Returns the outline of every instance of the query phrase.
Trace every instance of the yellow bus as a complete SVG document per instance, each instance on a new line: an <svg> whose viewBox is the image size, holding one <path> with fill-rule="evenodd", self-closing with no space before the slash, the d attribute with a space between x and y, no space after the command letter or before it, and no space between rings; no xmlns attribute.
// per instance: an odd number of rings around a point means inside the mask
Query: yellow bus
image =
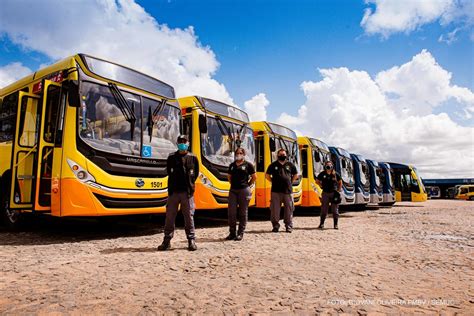
<svg viewBox="0 0 474 316"><path fill-rule="evenodd" d="M200 163L200 174L196 182L195 201L196 209L214 209L227 208L230 185L227 178L229 165L234 161L234 151L239 147L245 148L246 160L255 163L255 148L253 132L249 125L249 119L247 113L238 108L212 99L196 96L190 96L178 99L182 111L183 121L183 131L190 139L191 151L197 156ZM253 195L250 206L255 204Z"/></svg>
<svg viewBox="0 0 474 316"><path fill-rule="evenodd" d="M461 185L457 188L454 199L469 200L471 201L474 200L474 185Z"/></svg>
<svg viewBox="0 0 474 316"><path fill-rule="evenodd" d="M299 150L296 133L294 131L286 127L277 124L263 121L251 122L250 125L254 132L256 156L256 171L257 173L255 207L260 208L267 208L270 206L271 190L271 183L265 177L266 169L271 163L277 159L277 151L280 147L286 150L290 161L295 164L298 170L299 178L293 185L293 197L295 206L301 205L302 192L301 169Z"/></svg>
<svg viewBox="0 0 474 316"><path fill-rule="evenodd" d="M77 54L38 71L0 90L0 146L1 212L9 225L17 224L22 212L40 212L58 216L86 216L117 215L164 212L167 199L167 184L166 161L169 154L176 150L176 139L180 132L180 111L173 87L159 80L129 68L108 61L83 54Z"/></svg>
<svg viewBox="0 0 474 316"><path fill-rule="evenodd" d="M304 136L302 137L298 137L298 143L300 148L302 169L302 199L301 206L306 207L321 207L321 202L322 189L315 181L318 174L324 170L324 162L332 160L328 145L317 139Z"/></svg>
<svg viewBox="0 0 474 316"><path fill-rule="evenodd" d="M428 198L426 190L424 186L421 178L418 174L416 168L410 165L406 165L397 163L392 163L388 163L393 171L393 179L395 190L395 196L396 202L406 201L419 202L425 202Z"/></svg>

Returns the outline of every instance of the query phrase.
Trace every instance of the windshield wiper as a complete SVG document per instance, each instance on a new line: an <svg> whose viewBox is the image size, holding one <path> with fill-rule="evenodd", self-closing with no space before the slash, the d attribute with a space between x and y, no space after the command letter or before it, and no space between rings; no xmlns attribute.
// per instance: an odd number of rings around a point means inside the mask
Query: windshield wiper
<svg viewBox="0 0 474 316"><path fill-rule="evenodd" d="M152 140L152 138L153 128L156 123L156 122L153 118L159 116L164 108L166 101L164 98L161 103L157 106L153 112L152 114L151 110L151 106L149 106L148 113L147 123L146 123L148 134L150 138L150 143Z"/></svg>
<svg viewBox="0 0 474 316"><path fill-rule="evenodd" d="M237 148L240 148L242 141L243 132L246 127L248 124L249 123L244 123L241 127L239 131L238 132L237 137L238 135L238 139L235 140L235 144L237 145Z"/></svg>
<svg viewBox="0 0 474 316"><path fill-rule="evenodd" d="M118 106L126 120L131 124L131 140L133 140L136 119L137 119L134 112L130 107L128 103L122 93L118 88L116 84L112 83L109 83L109 87L112 94Z"/></svg>
<svg viewBox="0 0 474 316"><path fill-rule="evenodd" d="M219 116L216 116L217 125L223 135L227 135L229 139L229 143L231 144L231 150L233 150L232 146L233 142L233 138L230 130L225 124L224 120Z"/></svg>

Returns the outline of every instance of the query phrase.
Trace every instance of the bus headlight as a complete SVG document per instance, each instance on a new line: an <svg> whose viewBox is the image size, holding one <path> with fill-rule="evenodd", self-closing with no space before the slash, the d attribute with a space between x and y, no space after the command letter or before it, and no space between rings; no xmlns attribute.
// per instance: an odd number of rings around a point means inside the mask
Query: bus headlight
<svg viewBox="0 0 474 316"><path fill-rule="evenodd" d="M67 162L70 167L72 171L76 177L78 179L82 182L86 182L90 181L95 182L95 178L77 163L69 159L67 159Z"/></svg>
<svg viewBox="0 0 474 316"><path fill-rule="evenodd" d="M212 182L203 174L201 173L199 177L201 181L202 184L210 188L213 188L214 187Z"/></svg>

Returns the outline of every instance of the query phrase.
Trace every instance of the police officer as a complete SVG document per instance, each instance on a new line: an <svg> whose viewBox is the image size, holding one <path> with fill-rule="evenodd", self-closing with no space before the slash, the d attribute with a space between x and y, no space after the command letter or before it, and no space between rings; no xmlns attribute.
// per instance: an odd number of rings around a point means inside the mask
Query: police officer
<svg viewBox="0 0 474 316"><path fill-rule="evenodd" d="M333 215L334 225L334 229L338 229L338 219L339 215L338 210L338 204L333 202L334 196L336 191L341 193L342 185L342 181L341 177L334 169L333 163L330 161L326 161L324 165L324 170L317 176L316 183L323 189L322 196L322 202L319 229L323 229L325 220L328 213L329 205L331 205L331 210Z"/></svg>
<svg viewBox="0 0 474 316"><path fill-rule="evenodd" d="M291 233L293 228L292 217L293 219L294 204L292 194L292 183L296 181L298 177L297 169L295 165L287 160L287 152L283 149L279 149L277 152L277 160L268 166L266 173L266 179L272 183L271 192L271 201L270 205L271 215L271 222L273 226L272 232L278 232L280 225L279 223L280 219L281 204L284 203L284 221L286 228L286 232Z"/></svg>
<svg viewBox="0 0 474 316"><path fill-rule="evenodd" d="M238 241L242 240L245 230L248 218L248 207L252 194L250 187L256 180L256 176L255 169L252 163L245 160L245 150L242 148L237 148L234 153L235 161L229 165L228 175L228 179L231 185L229 193L228 212L229 235L225 238L228 240L234 240ZM236 232L237 213L239 220L237 235Z"/></svg>
<svg viewBox="0 0 474 316"><path fill-rule="evenodd" d="M175 221L179 206L183 214L185 225L185 230L188 241L188 250L193 251L198 249L195 243L194 213L195 209L194 196L195 182L199 174L199 166L197 158L193 154L188 152L189 144L186 135L180 135L177 140L178 146L178 151L169 155L167 162L168 184L168 200L166 208L166 216L164 234L164 239L158 250L162 251L170 249L170 242L173 237L175 228Z"/></svg>

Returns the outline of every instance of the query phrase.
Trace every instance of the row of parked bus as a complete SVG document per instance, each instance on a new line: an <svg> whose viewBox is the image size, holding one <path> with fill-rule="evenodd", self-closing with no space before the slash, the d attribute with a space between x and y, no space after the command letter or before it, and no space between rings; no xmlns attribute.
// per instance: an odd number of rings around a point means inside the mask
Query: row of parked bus
<svg viewBox="0 0 474 316"><path fill-rule="evenodd" d="M291 161L300 168L300 177L293 187L295 204L307 207L319 207L321 191L314 178L322 169L324 160L332 159L343 180L343 205L392 204L396 201L426 201L426 192L415 168L406 165L373 161L340 148L328 146L321 141L310 137L298 137L291 129L269 122L250 122L247 114L239 108L207 98L194 96L177 99L173 87L159 80L129 68L108 61L83 54L78 54L44 68L0 90L0 207L3 216L10 225L18 223L22 212L46 213L55 216L94 216L157 213L164 212L167 199L166 159L176 148L177 135L183 133L189 136L191 150L200 161L200 173L196 185L195 201L197 209L215 209L227 207L229 184L226 177L229 164L234 160L233 153L237 147L245 147L248 160L256 162L257 179L251 205L261 208L268 207L270 202L270 184L264 176L267 166L276 159L276 149L286 148Z"/></svg>

